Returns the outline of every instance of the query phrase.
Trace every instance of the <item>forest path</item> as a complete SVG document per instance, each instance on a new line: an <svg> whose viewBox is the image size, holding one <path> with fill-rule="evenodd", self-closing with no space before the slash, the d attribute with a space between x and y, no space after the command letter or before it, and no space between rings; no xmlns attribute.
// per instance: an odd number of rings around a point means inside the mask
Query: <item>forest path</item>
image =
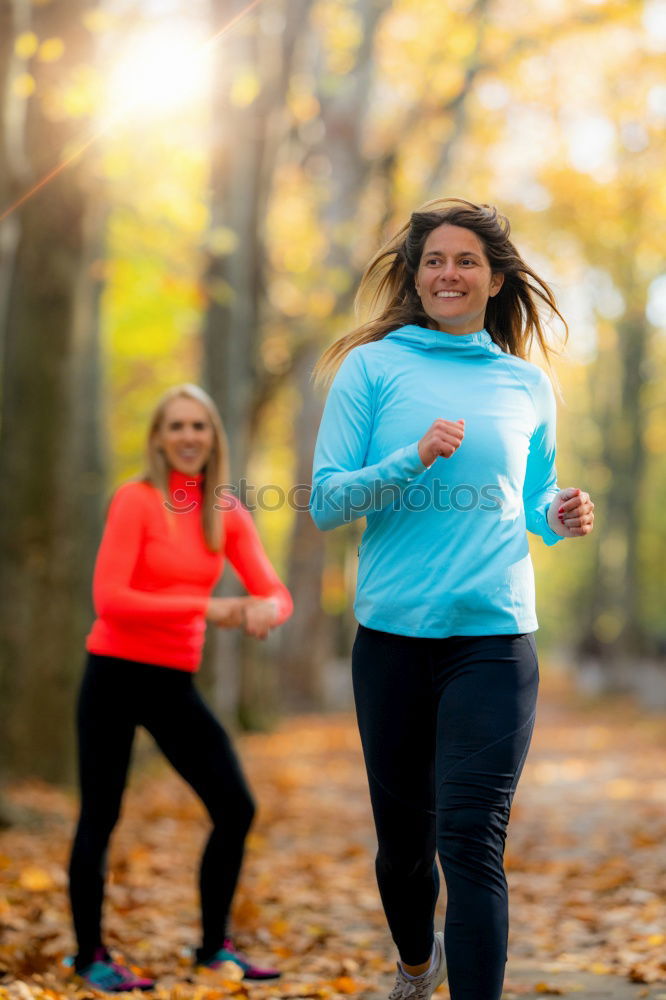
<svg viewBox="0 0 666 1000"><path fill-rule="evenodd" d="M628 701L582 702L551 678L543 687L534 742L515 801L507 846L512 920L506 998L570 994L595 1000L666 1000L666 719L641 714ZM287 718L274 733L241 736L237 743L260 808L252 833L234 915L237 938L258 958L271 958L285 971L282 981L248 988L254 998L362 996L379 1000L391 987L394 958L373 878L374 837L356 727L350 715ZM197 937L196 866L208 823L199 802L142 739L138 749L144 765L133 777L112 847L106 924L108 941L160 980L156 995L167 1000L209 1000L246 991L244 986L191 975L189 952ZM66 899L66 863L76 809L75 796L32 781L12 789L13 803L33 812L33 823L0 834L0 1000L86 996L69 982L59 960L73 948Z"/></svg>

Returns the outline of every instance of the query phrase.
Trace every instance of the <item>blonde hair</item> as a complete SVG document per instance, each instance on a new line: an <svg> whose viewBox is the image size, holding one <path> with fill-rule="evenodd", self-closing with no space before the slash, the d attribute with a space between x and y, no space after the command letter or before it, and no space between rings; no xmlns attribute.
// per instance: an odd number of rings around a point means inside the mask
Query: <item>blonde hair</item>
<svg viewBox="0 0 666 1000"><path fill-rule="evenodd" d="M315 379L320 382L330 382L342 361L354 347L381 339L391 331L410 323L432 329L434 322L425 312L415 286L415 279L428 235L441 225L448 224L467 229L475 233L481 242L492 272L503 275L503 283L498 293L487 301L485 327L495 343L505 352L526 359L535 338L549 367L551 356L557 352L547 343L538 308L542 303L563 322L566 340L569 328L557 307L552 290L524 261L509 238L510 222L493 206L473 203L460 198L440 198L428 202L411 215L409 222L381 247L366 267L355 300L355 312L363 324L333 343L320 358L314 370Z"/></svg>
<svg viewBox="0 0 666 1000"><path fill-rule="evenodd" d="M211 551L219 552L223 543L223 525L221 513L216 507L216 487L228 482L228 442L217 407L211 397L202 389L194 384L186 383L168 389L157 402L149 424L147 444L147 467L142 479L150 483L168 499L170 466L157 440L157 433L161 428L169 403L178 398L193 400L204 407L213 430L213 446L203 471L204 478L202 485L203 500L201 511L202 526L206 544Z"/></svg>

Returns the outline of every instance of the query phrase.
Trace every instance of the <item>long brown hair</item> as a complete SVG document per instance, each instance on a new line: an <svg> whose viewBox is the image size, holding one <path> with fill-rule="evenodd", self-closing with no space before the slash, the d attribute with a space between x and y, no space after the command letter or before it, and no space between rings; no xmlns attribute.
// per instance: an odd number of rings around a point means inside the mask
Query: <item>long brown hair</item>
<svg viewBox="0 0 666 1000"><path fill-rule="evenodd" d="M535 338L549 367L551 356L556 353L547 342L538 308L542 303L563 322L566 340L568 328L548 284L527 265L510 239L510 223L494 206L477 204L458 198L441 198L428 202L411 215L410 219L373 257L364 272L355 301L355 311L363 324L333 343L324 353L315 367L314 373L316 381L329 382L344 358L354 347L381 339L391 331L409 323L432 329L435 323L425 312L415 286L415 280L428 234L444 223L471 230L480 239L492 272L505 276L499 292L488 300L485 317L485 327L495 343L505 352L526 359Z"/></svg>
<svg viewBox="0 0 666 1000"><path fill-rule="evenodd" d="M168 499L170 467L158 443L157 434L163 423L168 404L175 399L182 398L193 400L204 407L213 429L213 447L203 471L201 520L206 544L211 551L220 551L223 541L223 524L220 512L216 507L216 487L228 482L228 446L227 439L217 407L209 395L195 384L185 383L168 389L158 401L152 415L149 425L147 444L147 467L142 479L155 487Z"/></svg>

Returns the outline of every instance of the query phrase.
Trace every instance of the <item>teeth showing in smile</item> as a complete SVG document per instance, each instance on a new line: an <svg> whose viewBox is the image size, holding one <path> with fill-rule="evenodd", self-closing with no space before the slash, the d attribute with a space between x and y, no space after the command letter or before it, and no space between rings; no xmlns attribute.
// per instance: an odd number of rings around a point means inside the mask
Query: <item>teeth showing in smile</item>
<svg viewBox="0 0 666 1000"><path fill-rule="evenodd" d="M436 297L447 298L454 298L461 297L465 293L454 291L441 291L436 293Z"/></svg>

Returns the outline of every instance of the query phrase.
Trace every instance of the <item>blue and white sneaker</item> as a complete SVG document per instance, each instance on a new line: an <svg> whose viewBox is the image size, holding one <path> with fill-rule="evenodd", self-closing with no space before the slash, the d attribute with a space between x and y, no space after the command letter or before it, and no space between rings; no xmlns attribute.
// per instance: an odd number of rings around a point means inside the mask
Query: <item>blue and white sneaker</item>
<svg viewBox="0 0 666 1000"><path fill-rule="evenodd" d="M397 974L395 984L389 995L389 1000L430 1000L431 994L446 980L447 970L443 934L442 932L436 932L434 940L433 952L430 969L417 977L407 977L399 962L397 966Z"/></svg>

